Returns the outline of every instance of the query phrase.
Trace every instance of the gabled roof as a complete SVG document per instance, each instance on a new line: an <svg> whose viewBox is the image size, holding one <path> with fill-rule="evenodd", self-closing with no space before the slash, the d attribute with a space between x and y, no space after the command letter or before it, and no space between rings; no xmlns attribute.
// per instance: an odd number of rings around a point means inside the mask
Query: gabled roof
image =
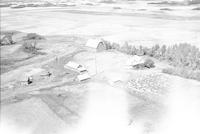
<svg viewBox="0 0 200 134"><path fill-rule="evenodd" d="M71 61L68 62L68 63L63 66L66 68L79 69L77 68L81 67L81 65L75 62Z"/></svg>
<svg viewBox="0 0 200 134"><path fill-rule="evenodd" d="M98 46L101 41L102 43L102 40L100 39L89 39L86 44L85 46L93 48L95 48L95 50Z"/></svg>

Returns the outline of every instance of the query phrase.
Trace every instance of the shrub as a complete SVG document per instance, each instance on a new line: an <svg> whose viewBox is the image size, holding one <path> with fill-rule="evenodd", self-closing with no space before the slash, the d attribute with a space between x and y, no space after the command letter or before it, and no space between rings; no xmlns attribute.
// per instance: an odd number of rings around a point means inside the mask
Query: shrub
<svg viewBox="0 0 200 134"><path fill-rule="evenodd" d="M5 34L1 40L0 39L0 44L3 45L11 45L15 43L12 38L13 34L6 34L6 36Z"/></svg>
<svg viewBox="0 0 200 134"><path fill-rule="evenodd" d="M25 52L34 53L36 53L38 49L36 46L37 45L37 41L35 40L30 40L28 41L24 41L23 46Z"/></svg>
<svg viewBox="0 0 200 134"><path fill-rule="evenodd" d="M141 69L139 70L144 69L146 68L144 63L139 64L133 65L133 69Z"/></svg>
<svg viewBox="0 0 200 134"><path fill-rule="evenodd" d="M151 68L155 67L154 61L153 61L150 59L146 59L144 63L142 63L134 65L133 66L134 69L142 69Z"/></svg>
<svg viewBox="0 0 200 134"><path fill-rule="evenodd" d="M44 39L44 37L35 33L28 33L30 34L26 34L28 35L24 37L24 40L40 40Z"/></svg>
<svg viewBox="0 0 200 134"><path fill-rule="evenodd" d="M155 67L155 65L154 61L150 59L146 59L144 63L144 66L147 68L151 68Z"/></svg>

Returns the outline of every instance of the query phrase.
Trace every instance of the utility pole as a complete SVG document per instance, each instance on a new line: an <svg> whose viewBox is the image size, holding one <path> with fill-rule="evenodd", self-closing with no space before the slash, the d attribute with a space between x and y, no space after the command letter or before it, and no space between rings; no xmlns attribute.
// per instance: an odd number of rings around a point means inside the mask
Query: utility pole
<svg viewBox="0 0 200 134"><path fill-rule="evenodd" d="M97 73L97 64L96 55L96 51L95 54L95 65L96 75Z"/></svg>

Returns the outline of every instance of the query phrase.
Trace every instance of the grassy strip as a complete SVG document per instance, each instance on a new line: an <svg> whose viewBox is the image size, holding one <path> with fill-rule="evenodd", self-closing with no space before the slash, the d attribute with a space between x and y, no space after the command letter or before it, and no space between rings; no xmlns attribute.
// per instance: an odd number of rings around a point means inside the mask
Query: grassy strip
<svg viewBox="0 0 200 134"><path fill-rule="evenodd" d="M191 70L183 68L165 68L167 69L163 69L162 72L167 74L179 76L184 78L197 80L200 81L200 71L198 70Z"/></svg>

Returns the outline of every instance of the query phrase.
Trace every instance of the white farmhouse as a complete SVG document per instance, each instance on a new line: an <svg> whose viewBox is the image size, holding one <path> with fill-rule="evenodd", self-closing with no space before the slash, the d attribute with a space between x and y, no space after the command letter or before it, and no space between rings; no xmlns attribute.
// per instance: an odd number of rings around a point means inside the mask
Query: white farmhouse
<svg viewBox="0 0 200 134"><path fill-rule="evenodd" d="M71 61L68 62L68 63L64 65L64 68L69 69L71 69L80 73L85 72L87 71L85 67L75 62Z"/></svg>

